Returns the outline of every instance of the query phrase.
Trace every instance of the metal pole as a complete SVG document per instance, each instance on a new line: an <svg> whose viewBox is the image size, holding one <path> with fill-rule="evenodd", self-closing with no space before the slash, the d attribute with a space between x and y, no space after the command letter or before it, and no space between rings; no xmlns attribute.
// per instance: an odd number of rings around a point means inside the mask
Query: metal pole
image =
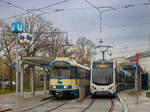
<svg viewBox="0 0 150 112"><path fill-rule="evenodd" d="M105 59L105 55L104 57L105 53L106 52L102 51L103 56L103 60Z"/></svg>
<svg viewBox="0 0 150 112"><path fill-rule="evenodd" d="M136 102L138 105L138 84L137 71L137 67L136 67L135 78L135 85L136 97ZM136 66L139 64L137 64L136 62Z"/></svg>
<svg viewBox="0 0 150 112"><path fill-rule="evenodd" d="M18 83L18 36L16 39L16 104L20 103L19 102L19 96Z"/></svg>
<svg viewBox="0 0 150 112"><path fill-rule="evenodd" d="M136 102L138 105L138 93L139 95L138 90L138 62L139 54L136 54L136 66L135 79L135 85L136 97Z"/></svg>
<svg viewBox="0 0 150 112"><path fill-rule="evenodd" d="M23 86L24 82L23 80L24 76L23 78L24 70L24 66L25 65L21 64L21 70L20 83L20 93L21 91L20 95L21 99L21 103L23 103L24 95L24 90L23 92L24 88Z"/></svg>
<svg viewBox="0 0 150 112"><path fill-rule="evenodd" d="M44 67L44 91L46 94L46 72Z"/></svg>
<svg viewBox="0 0 150 112"><path fill-rule="evenodd" d="M100 18L100 35L102 32L102 13L103 12L99 11L99 8L98 10Z"/></svg>
<svg viewBox="0 0 150 112"><path fill-rule="evenodd" d="M2 91L4 94L4 64L2 59L2 73L3 77L1 78L3 78L2 87Z"/></svg>
<svg viewBox="0 0 150 112"><path fill-rule="evenodd" d="M34 88L35 90L34 85L34 66L32 66L30 70L31 70L32 83L32 93L34 96L35 92Z"/></svg>

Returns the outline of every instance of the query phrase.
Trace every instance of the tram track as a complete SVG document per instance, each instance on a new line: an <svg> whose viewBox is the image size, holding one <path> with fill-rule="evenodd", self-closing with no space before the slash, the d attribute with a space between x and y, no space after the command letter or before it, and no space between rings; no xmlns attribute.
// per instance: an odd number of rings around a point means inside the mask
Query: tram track
<svg viewBox="0 0 150 112"><path fill-rule="evenodd" d="M57 111L59 112L63 110L63 111L67 111L82 112L87 112L94 111L92 112L96 111L105 112L112 112L114 111L119 112L123 112L123 108L121 109L120 107L122 106L120 102L118 97L117 97L113 99L103 97L101 98L95 98L93 99L89 97L87 98L86 98L81 102L77 102L77 100L75 99L58 99L60 100L53 98L46 100L43 101L38 104L29 106L30 107L27 107L12 111L13 112L57 112Z"/></svg>
<svg viewBox="0 0 150 112"><path fill-rule="evenodd" d="M58 109L59 108L68 103L68 101L65 101L65 102L59 105L54 108L50 109L44 112L51 112Z"/></svg>
<svg viewBox="0 0 150 112"><path fill-rule="evenodd" d="M114 106L114 99L111 99L111 102L110 107L108 112L113 112Z"/></svg>
<svg viewBox="0 0 150 112"><path fill-rule="evenodd" d="M99 97L97 98L91 99L91 102L87 105L89 106L85 107L82 111L79 112L85 112L94 111L92 112L97 111L99 111L97 110L104 112L113 112L113 110L115 105L114 101L115 102L114 100L116 99L112 99L103 97ZM102 106L103 104L104 106L105 107Z"/></svg>
<svg viewBox="0 0 150 112"><path fill-rule="evenodd" d="M124 112L125 108L124 110L124 106L120 100L120 99L117 94L116 98L111 100L111 104L110 108L108 112L114 112L112 111L120 112ZM118 111L118 109L119 109L119 110Z"/></svg>
<svg viewBox="0 0 150 112"><path fill-rule="evenodd" d="M21 111L19 112L26 112L42 106L50 102L50 101L52 101L54 98L53 97L50 97L51 99L45 99L49 101L45 101L44 99L43 101L40 101L40 103L36 105L31 107L32 107ZM44 102L43 102L44 101Z"/></svg>
<svg viewBox="0 0 150 112"><path fill-rule="evenodd" d="M14 112L31 112L35 111L39 112L41 111L38 109L43 108L47 109L41 112L51 112L58 109L69 102L70 101L72 100L57 100L54 98L50 98L52 99L47 99L43 101L45 102L42 101L38 104L34 106L30 106L32 107L25 109L17 110Z"/></svg>
<svg viewBox="0 0 150 112"><path fill-rule="evenodd" d="M92 100L89 105L85 108L83 108L85 109L80 112L85 112L94 104L95 100L96 99L92 99Z"/></svg>
<svg viewBox="0 0 150 112"><path fill-rule="evenodd" d="M120 96L118 92L117 99L118 97L118 100L122 106L123 108L122 112L128 112L128 110L129 112L128 107L124 102Z"/></svg>

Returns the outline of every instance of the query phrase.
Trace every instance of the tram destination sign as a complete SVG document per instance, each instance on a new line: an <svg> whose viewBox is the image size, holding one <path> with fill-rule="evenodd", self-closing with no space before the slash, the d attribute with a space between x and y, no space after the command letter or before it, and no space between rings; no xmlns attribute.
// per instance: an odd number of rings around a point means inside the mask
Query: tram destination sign
<svg viewBox="0 0 150 112"><path fill-rule="evenodd" d="M95 63L94 65L93 63L93 68L113 68L113 64L111 63L102 63L104 64L99 63Z"/></svg>

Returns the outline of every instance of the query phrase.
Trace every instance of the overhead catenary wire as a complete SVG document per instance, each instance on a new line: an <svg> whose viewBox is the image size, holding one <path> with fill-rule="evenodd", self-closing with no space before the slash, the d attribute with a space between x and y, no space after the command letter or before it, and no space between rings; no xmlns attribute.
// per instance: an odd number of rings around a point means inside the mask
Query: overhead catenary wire
<svg viewBox="0 0 150 112"><path fill-rule="evenodd" d="M34 9L31 10L27 10L23 9L20 7L14 5L15 6L14 7L18 8L17 7L22 10L26 11L27 12L23 13L13 16L2 19L0 19L1 22L6 20L14 18L20 16L28 14L32 12L34 12L44 9L58 5L59 5L68 1L71 1L69 0L62 0L64 1L60 1L46 6ZM8 3L5 4L10 4L12 7L13 5L14 4ZM4 1L5 0L0 0L0 1Z"/></svg>
<svg viewBox="0 0 150 112"><path fill-rule="evenodd" d="M5 0L0 0L0 2L2 2L9 5L21 10L26 11L28 11L23 8L18 6L17 6L12 3ZM33 13L31 12L29 11L29 13Z"/></svg>
<svg viewBox="0 0 150 112"><path fill-rule="evenodd" d="M139 47L148 46L148 44L138 44L130 46L129 46L118 48L115 49L125 49L123 50L128 49L136 47Z"/></svg>
<svg viewBox="0 0 150 112"><path fill-rule="evenodd" d="M140 26L145 25L150 25L150 23L148 22L143 23L131 24L125 24L112 26L104 27L104 29L110 29L119 28L132 27ZM75 30L77 29L67 31L70 32L82 32L96 30L97 28L98 27L94 27L90 28L83 29L79 29Z"/></svg>
<svg viewBox="0 0 150 112"><path fill-rule="evenodd" d="M108 11L113 10L117 10L115 8L111 7L98 7L96 6L92 3L87 0L83 0L90 5L98 11L99 15L99 22L100 32L101 35L102 31L102 13Z"/></svg>
<svg viewBox="0 0 150 112"><path fill-rule="evenodd" d="M145 3L147 2L143 3L137 4L128 4L114 5L99 6L96 7L99 8L111 8L109 7L117 9L126 8L130 8L140 6L146 6L150 5L150 2ZM62 11L72 11L70 10L75 11L88 10L92 10L95 8L93 7L76 7L72 8L56 8L50 9L57 12ZM22 7L26 8L39 9L37 7L33 6L24 6ZM14 7L12 6L11 6L7 4L8 5L0 5L0 7L6 8L10 7ZM50 8L48 7L44 6L47 8Z"/></svg>
<svg viewBox="0 0 150 112"><path fill-rule="evenodd" d="M129 8L141 6L146 6L150 5L150 3L142 3L140 4L130 4L116 5L104 6L90 7L82 7L68 8L58 8L54 9L54 12L69 11L76 11L89 10L93 10L95 8L113 8L115 10L126 8Z"/></svg>
<svg viewBox="0 0 150 112"><path fill-rule="evenodd" d="M117 5L113 6L114 5L110 6L96 6L99 8L108 7L112 7L118 9L125 8L129 8L139 6L146 6L150 5L149 1L148 3L138 4L129 4L121 5L115 6ZM92 7L79 7L77 8L70 8L66 9L62 8L57 8L54 10L53 11L53 12L57 12L62 11L71 10L75 11L82 10L95 9ZM39 9L44 9L54 6L61 4L70 0L63 0L65 1L58 2L44 7L32 9L31 10L35 12L36 11L41 10ZM27 13L16 14L18 15L8 17L6 18L0 19L0 21L5 21L16 17L28 14L30 12L25 12ZM0 7L5 7L3 6L5 5L1 6Z"/></svg>
<svg viewBox="0 0 150 112"><path fill-rule="evenodd" d="M116 40L120 39L118 40L125 39L136 39L144 37L147 37L148 39L148 35L144 34L146 35L142 35L130 36L127 37L127 36L112 38L108 38L104 39L105 41L110 40ZM135 38L130 38L133 37Z"/></svg>
<svg viewBox="0 0 150 112"><path fill-rule="evenodd" d="M98 6L98 8L102 8L105 7L109 8L112 7L117 9L126 8L134 7L139 6L145 6L150 5L149 1L148 3L138 4L128 4L116 6L117 5L113 6L114 5L110 6ZM94 9L93 7L79 7L77 8L73 8L63 9L57 8L54 10L52 11L55 12L64 11L69 10L73 10L73 11L77 10L81 10ZM44 9L54 6L61 4L70 0L63 0L65 1L58 2L44 7L32 9L31 10L35 12L36 11L41 10L39 9ZM16 17L28 14L28 12L24 13L18 14L17 15L8 17L6 18L0 19L0 21L5 21Z"/></svg>

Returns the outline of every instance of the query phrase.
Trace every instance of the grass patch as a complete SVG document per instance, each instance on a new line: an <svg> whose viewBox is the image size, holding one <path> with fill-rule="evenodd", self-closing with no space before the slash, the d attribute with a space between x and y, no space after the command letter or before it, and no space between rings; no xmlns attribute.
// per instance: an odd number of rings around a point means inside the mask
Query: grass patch
<svg viewBox="0 0 150 112"><path fill-rule="evenodd" d="M16 91L16 89L11 90L7 88L5 88L3 93L2 89L0 89L0 94L4 94L15 93ZM43 87L41 85L40 87L36 87L35 90L36 91L43 91ZM24 92L32 92L32 89L28 89L26 88L25 87Z"/></svg>
<svg viewBox="0 0 150 112"><path fill-rule="evenodd" d="M0 94L4 94L15 93L17 91L14 89L12 90L8 89L4 89L4 93L1 88L0 93Z"/></svg>

